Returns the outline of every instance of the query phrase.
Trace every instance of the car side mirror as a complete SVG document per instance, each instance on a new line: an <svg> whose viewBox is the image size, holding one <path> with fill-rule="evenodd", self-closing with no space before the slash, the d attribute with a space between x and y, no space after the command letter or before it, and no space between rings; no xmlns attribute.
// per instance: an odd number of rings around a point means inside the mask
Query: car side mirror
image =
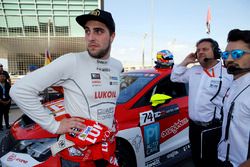
<svg viewBox="0 0 250 167"><path fill-rule="evenodd" d="M172 97L164 94L155 94L151 96L150 102L152 103L152 107L155 107L161 104L163 104L171 101Z"/></svg>

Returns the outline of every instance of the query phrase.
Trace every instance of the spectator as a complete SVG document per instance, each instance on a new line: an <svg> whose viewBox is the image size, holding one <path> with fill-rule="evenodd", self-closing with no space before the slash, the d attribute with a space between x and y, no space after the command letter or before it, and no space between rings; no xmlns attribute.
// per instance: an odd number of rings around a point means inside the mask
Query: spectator
<svg viewBox="0 0 250 167"><path fill-rule="evenodd" d="M225 50L222 55L222 59L224 60L228 73L233 74L233 81L229 89L226 94L224 99L224 103L223 107L224 115L222 127L222 136L218 148L219 167L250 167L250 102L249 98L250 90L250 30L244 30L234 29L229 32L227 40L228 43Z"/></svg>
<svg viewBox="0 0 250 167"><path fill-rule="evenodd" d="M0 73L3 73L5 75L6 81L7 82L11 85L11 80L8 72L4 70L3 71L3 66L0 62Z"/></svg>
<svg viewBox="0 0 250 167"><path fill-rule="evenodd" d="M220 59L221 53L218 43L214 40L210 38L205 38L198 41L196 45L196 53L191 53L184 59L182 63L178 65L174 65L172 74L171 75L171 81L178 82L189 83L189 137L191 145L192 156L195 166L200 167L211 167L216 165L217 161L217 145L220 138L220 134L218 134L214 137L207 137L201 141L201 135L204 131L221 125L220 117L220 111L222 104L222 99L232 80L232 76L227 74L226 70L218 59ZM186 67L191 63L195 63L199 61L199 65L195 65L190 68ZM203 145L201 150L201 144Z"/></svg>
<svg viewBox="0 0 250 167"><path fill-rule="evenodd" d="M9 121L9 112L11 101L9 94L10 86L10 85L7 81L6 83L6 78L4 74L2 73L0 73L0 129L2 132L3 128L3 115L5 121L6 129L8 129L10 128Z"/></svg>

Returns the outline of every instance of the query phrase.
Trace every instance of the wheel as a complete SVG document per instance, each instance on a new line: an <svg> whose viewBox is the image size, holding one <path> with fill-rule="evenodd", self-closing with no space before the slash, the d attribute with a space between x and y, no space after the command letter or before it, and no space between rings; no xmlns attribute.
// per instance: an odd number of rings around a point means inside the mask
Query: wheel
<svg viewBox="0 0 250 167"><path fill-rule="evenodd" d="M10 151L15 146L17 142L11 134L9 130L8 132L5 133L0 142L0 157L1 157Z"/></svg>
<svg viewBox="0 0 250 167"><path fill-rule="evenodd" d="M116 152L116 156L118 160L119 167L137 167L136 162L135 154L131 145L127 142L125 140L117 139Z"/></svg>

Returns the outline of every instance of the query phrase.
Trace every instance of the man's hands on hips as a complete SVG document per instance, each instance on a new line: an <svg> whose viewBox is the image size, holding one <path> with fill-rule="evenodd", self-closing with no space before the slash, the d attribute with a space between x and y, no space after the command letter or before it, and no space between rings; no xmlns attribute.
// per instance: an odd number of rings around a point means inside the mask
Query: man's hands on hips
<svg viewBox="0 0 250 167"><path fill-rule="evenodd" d="M84 120L80 118L75 118L75 117L73 118L66 118L62 120L61 119L60 125L56 133L57 134L62 134L69 133L73 132L76 133L78 132L73 129L77 128L80 129L84 129L86 127L84 123Z"/></svg>

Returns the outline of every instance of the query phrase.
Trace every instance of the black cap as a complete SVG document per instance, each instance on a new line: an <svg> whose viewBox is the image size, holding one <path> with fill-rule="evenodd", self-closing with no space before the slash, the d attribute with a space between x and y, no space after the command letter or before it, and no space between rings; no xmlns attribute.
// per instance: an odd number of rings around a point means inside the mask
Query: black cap
<svg viewBox="0 0 250 167"><path fill-rule="evenodd" d="M87 21L91 20L95 20L99 21L103 23L109 28L111 32L115 32L115 24L113 19L111 13L98 9L96 9L92 11L88 14L81 15L76 17L76 19L77 23L81 25L84 28Z"/></svg>

